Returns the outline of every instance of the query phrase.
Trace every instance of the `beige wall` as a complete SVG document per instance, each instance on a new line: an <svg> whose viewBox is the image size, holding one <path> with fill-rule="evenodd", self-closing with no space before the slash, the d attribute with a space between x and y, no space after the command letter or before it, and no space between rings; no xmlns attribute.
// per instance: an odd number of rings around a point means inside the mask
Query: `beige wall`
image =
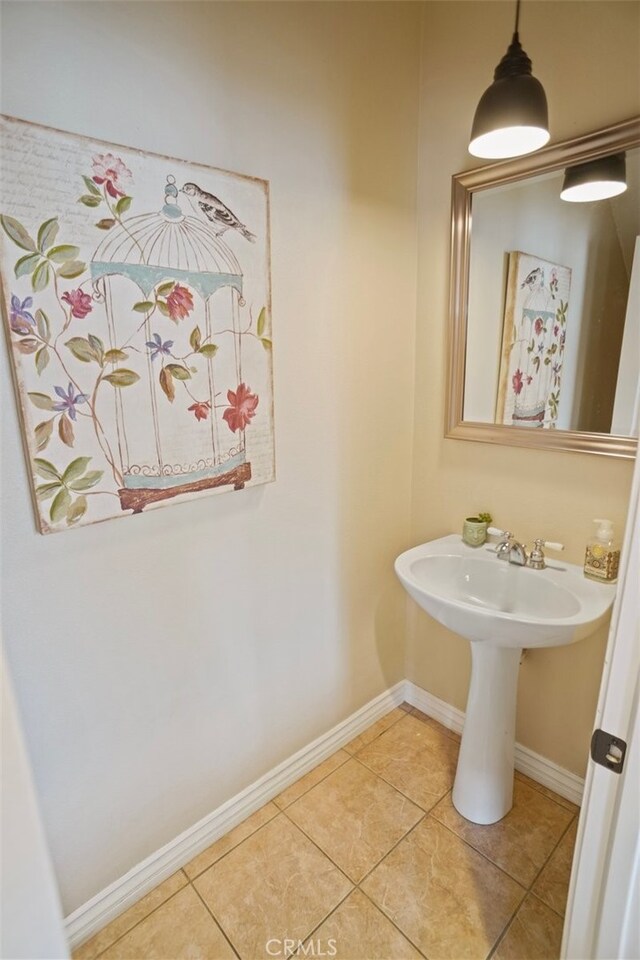
<svg viewBox="0 0 640 960"><path fill-rule="evenodd" d="M409 537L416 273L416 182L420 5L412 3L3 3L2 16L2 112L91 136L263 177L271 181L274 357L277 481L271 485L204 499L44 538L35 532L8 369L2 351L4 604L5 639L65 908L71 910L230 797L403 677L404 596L393 575L392 560Z"/></svg>
<svg viewBox="0 0 640 960"><path fill-rule="evenodd" d="M463 517L489 508L498 524L507 526L525 541L541 535L566 543L565 559L580 563L593 516L610 516L622 533L633 464L594 456L546 452L443 439L450 193L451 174L477 164L467 153L469 129L475 107L509 41L512 29L513 5L505 2L426 3L423 31L419 165L419 260L413 508L412 532L407 545L459 530ZM640 113L640 86L638 82L640 7L636 2L529 2L521 7L521 40L547 93L553 140L563 139ZM531 652L521 668L517 735L520 742L581 776L584 772L604 653L605 629L573 647ZM408 677L439 697L464 710L470 667L469 644L437 625L412 604L409 623Z"/></svg>

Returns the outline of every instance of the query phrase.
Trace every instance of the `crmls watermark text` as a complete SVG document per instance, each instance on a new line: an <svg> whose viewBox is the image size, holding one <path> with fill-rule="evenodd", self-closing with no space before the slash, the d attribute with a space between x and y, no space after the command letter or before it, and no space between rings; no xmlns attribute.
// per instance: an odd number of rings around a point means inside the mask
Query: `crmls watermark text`
<svg viewBox="0 0 640 960"><path fill-rule="evenodd" d="M272 957L288 957L295 956L319 958L324 957L335 957L337 953L337 947L335 938L309 940L306 944L301 940L297 940L290 938L271 938L266 943L266 953Z"/></svg>

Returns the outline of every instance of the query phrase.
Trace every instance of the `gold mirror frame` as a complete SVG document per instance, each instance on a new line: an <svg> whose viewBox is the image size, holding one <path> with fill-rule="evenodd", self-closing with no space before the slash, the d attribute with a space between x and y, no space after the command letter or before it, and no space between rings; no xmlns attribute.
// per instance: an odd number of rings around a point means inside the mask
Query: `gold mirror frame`
<svg viewBox="0 0 640 960"><path fill-rule="evenodd" d="M497 162L454 175L452 179L452 210L447 401L446 408L445 437L509 445L598 454L630 459L636 457L638 438L564 430L533 430L529 428L463 420L463 412L468 312L468 287L472 218L471 203L474 192L524 179L530 176L559 170L571 165L640 146L640 117L631 119L586 135L550 146L527 156Z"/></svg>

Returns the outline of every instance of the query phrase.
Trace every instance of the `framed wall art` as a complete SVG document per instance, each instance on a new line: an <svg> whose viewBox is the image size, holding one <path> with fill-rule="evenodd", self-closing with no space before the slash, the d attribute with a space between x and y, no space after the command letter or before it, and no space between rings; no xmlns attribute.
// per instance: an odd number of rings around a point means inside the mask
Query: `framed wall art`
<svg viewBox="0 0 640 960"><path fill-rule="evenodd" d="M238 489L274 480L274 446L268 184L264 180L85 138L6 117L1 120L2 173L0 251L3 309L39 528L44 533L125 515L198 496Z"/></svg>
<svg viewBox="0 0 640 960"><path fill-rule="evenodd" d="M571 278L571 268L542 259L534 255L517 251L508 253L507 288L505 302L502 349L496 410L496 423L530 427L553 428L558 416L566 340Z"/></svg>

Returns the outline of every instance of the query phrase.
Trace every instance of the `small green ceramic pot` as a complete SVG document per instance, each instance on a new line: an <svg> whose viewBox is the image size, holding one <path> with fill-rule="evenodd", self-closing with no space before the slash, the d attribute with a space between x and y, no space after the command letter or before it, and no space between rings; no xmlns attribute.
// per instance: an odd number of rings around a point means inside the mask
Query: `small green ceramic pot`
<svg viewBox="0 0 640 960"><path fill-rule="evenodd" d="M465 518L463 525L462 540L471 547L478 547L485 543L487 536L487 528L488 524L476 517Z"/></svg>

